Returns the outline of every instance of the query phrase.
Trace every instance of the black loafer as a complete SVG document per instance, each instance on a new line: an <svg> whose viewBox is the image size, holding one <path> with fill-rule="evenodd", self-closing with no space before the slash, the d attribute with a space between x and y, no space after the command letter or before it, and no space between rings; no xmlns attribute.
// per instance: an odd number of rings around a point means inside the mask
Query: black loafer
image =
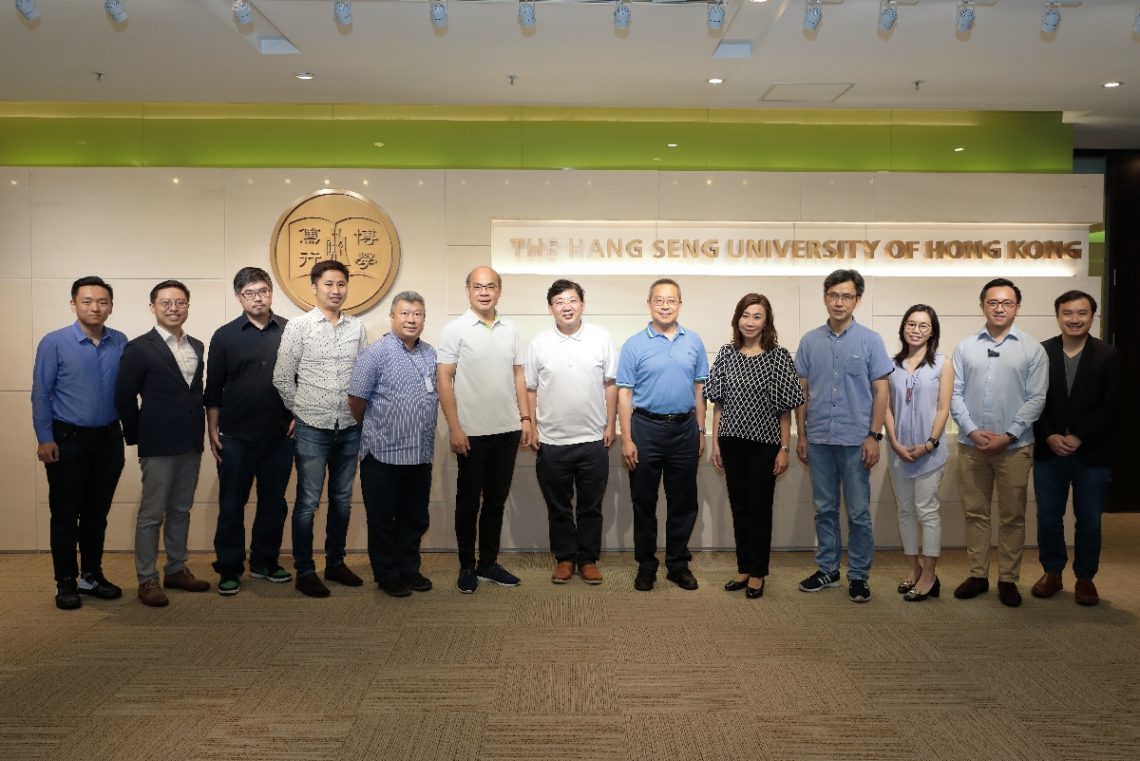
<svg viewBox="0 0 1140 761"><path fill-rule="evenodd" d="M654 587L656 578L656 571L645 569L639 569L636 575L634 583L635 590L640 591L649 591Z"/></svg>
<svg viewBox="0 0 1140 761"><path fill-rule="evenodd" d="M746 587L746 598L751 599L757 599L763 597L766 581L762 579L760 588Z"/></svg>
<svg viewBox="0 0 1140 761"><path fill-rule="evenodd" d="M733 579L726 583L724 586L725 591L734 592L746 588L747 584L747 580L740 581Z"/></svg>
<svg viewBox="0 0 1140 761"><path fill-rule="evenodd" d="M433 587L432 582L420 573L405 575L403 578L409 589L415 592L424 592L431 591Z"/></svg>
<svg viewBox="0 0 1140 761"><path fill-rule="evenodd" d="M667 572L666 578L681 588L687 590L696 590L698 587L698 582L688 568L679 568Z"/></svg>
<svg viewBox="0 0 1140 761"><path fill-rule="evenodd" d="M395 578L385 579L378 582L379 589L386 594L392 597L407 597L412 594L412 590L404 579L400 577L393 577Z"/></svg>

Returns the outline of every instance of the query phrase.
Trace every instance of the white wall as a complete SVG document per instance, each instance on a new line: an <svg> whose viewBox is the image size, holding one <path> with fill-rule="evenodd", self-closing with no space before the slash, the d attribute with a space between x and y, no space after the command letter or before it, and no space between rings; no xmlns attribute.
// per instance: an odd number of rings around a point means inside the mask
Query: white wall
<svg viewBox="0 0 1140 761"><path fill-rule="evenodd" d="M80 275L100 274L116 288L115 311L109 324L133 337L152 327L146 296L154 282L168 278L183 279L193 292L188 332L204 340L239 311L228 284L238 267L269 266L270 235L278 216L296 200L325 186L360 191L386 209L400 236L404 260L393 290L416 289L428 300L427 340L434 342L443 324L466 307L463 277L472 267L490 261L491 219L698 220L1098 223L1102 217L1102 178L1088 175L980 175L853 173L834 174L575 171L76 169L0 167L0 249L5 297L0 303L5 361L0 366L0 413L13 424L0 442L0 467L6 488L5 529L0 535L0 550L49 549L47 484L36 458L29 395L35 345L43 334L73 320L68 307L69 283ZM770 297L782 344L794 350L801 334L823 322L821 278L683 276L683 324L701 334L711 355L728 339L732 305L745 292L757 290ZM899 317L911 303L928 302L940 311L946 354L965 334L982 326L977 297L983 278L878 278L871 278L856 317L882 334L890 352L896 351ZM582 276L589 319L610 329L617 345L645 323L646 277ZM532 453L522 452L502 534L504 547L542 548L547 545L545 508L534 478ZM777 486L774 545L806 548L814 544L810 487L804 469L795 459ZM1100 293L1099 278L1018 277L1025 298L1018 325L1040 340L1056 333L1051 300L1069 287ZM707 463L699 474L702 507L692 544L695 549L732 546L731 524L723 481ZM453 548L454 458L447 454L445 429L438 434L427 548ZM526 340L548 324L545 275L506 276L500 311L516 319ZM130 549L140 488L137 462L131 449L109 521L107 549ZM606 504L605 546L614 549L633 546L627 481L614 448ZM217 497L216 473L206 453L190 528L192 549L211 549ZM876 542L882 546L898 545L894 503L883 464L871 473ZM944 543L964 542L952 457L943 486ZM366 539L364 509L356 492L349 546L363 549ZM363 316L373 340L388 329L386 300ZM278 291L275 308L289 318L301 313ZM1028 539L1034 538L1033 504L1029 506ZM997 262L991 276L1005 275Z"/></svg>

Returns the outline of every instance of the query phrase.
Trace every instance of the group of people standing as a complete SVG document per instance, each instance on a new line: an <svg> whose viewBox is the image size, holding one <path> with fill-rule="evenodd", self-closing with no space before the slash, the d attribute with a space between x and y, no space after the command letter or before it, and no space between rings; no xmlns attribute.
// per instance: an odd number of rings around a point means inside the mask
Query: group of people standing
<svg viewBox="0 0 1140 761"><path fill-rule="evenodd" d="M236 595L244 576L294 586L307 597L329 597L328 581L355 588L364 581L344 562L353 483L359 466L373 579L384 593L399 598L433 588L420 569L419 543L426 531L438 410L442 409L457 467L455 510L459 592L472 594L482 581L515 587L521 580L498 562L504 512L520 447L537 449L536 475L548 512L553 583L600 584L604 493L609 479L609 448L619 438L633 509L637 591L651 591L658 575L657 493L664 481L666 579L684 589L697 589L688 544L698 516L697 469L704 452L706 410L712 402L711 462L726 478L737 550L737 573L724 587L759 599L769 572L774 486L789 465L792 412L797 416L797 456L811 470L819 569L798 586L811 593L840 584L840 501L848 510L848 597L867 602L874 545L869 506L869 472L879 460L884 427L908 573L898 588L908 602L939 596L939 485L948 456L943 431L951 414L959 426L958 477L966 519L970 576L954 594L967 599L989 590L990 498L998 486L999 599L1016 606L1028 475L1034 469L1043 577L1031 590L1042 598L1060 591L1066 555L1062 520L1071 485L1077 514L1076 601L1094 605L1101 514L1110 474L1107 455L1112 406L1119 391L1119 362L1113 349L1088 335L1097 302L1082 292L1064 293L1055 304L1062 334L1041 346L1012 325L1022 298L1014 283L998 278L981 290L985 329L961 342L949 363L938 351L940 328L934 308L920 304L908 309L899 328L901 350L892 360L878 334L853 319L865 285L855 270L837 270L823 282L827 322L804 335L794 358L778 343L772 306L765 296L750 292L734 308L730 342L720 348L710 368L701 337L680 325L681 287L670 278L655 280L648 292L649 323L616 350L607 330L583 320L586 294L579 283L559 278L546 292L553 323L524 347L516 326L497 311L503 280L491 267L477 267L465 279L469 308L442 329L438 349L421 339L427 313L422 295L405 290L391 299L391 330L369 345L363 321L343 312L350 274L340 261L321 261L310 272L315 308L291 322L272 311L273 283L263 269L243 267L232 281L243 314L214 332L209 349L184 332L191 295L183 282L163 280L149 294L156 327L131 341L105 324L113 309L113 287L94 275L74 281L70 297L76 323L44 336L36 352L32 397L39 458L47 469L57 607L78 609L83 595L112 600L123 592L103 575L101 560L107 516L124 462L124 444L137 445L143 484L134 538L139 600L150 607L168 605L167 588L199 593L212 587L187 567L187 531L206 438L219 473L219 512L214 541L219 594ZM278 562L288 510L285 493L294 465L298 479L292 515L293 574ZM324 571L318 575L313 555L313 524L328 481ZM245 509L256 481L256 510L246 554ZM161 584L157 567L159 531L167 553Z"/></svg>

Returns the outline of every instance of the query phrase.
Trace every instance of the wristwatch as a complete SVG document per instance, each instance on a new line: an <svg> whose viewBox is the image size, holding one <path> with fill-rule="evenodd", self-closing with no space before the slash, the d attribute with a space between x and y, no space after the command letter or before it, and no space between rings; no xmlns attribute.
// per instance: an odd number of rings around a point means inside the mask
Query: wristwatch
<svg viewBox="0 0 1140 761"><path fill-rule="evenodd" d="M869 431L867 436L873 438L877 441L881 441L885 435L881 432Z"/></svg>
<svg viewBox="0 0 1140 761"><path fill-rule="evenodd" d="M940 440L932 437L926 441L932 445L933 449L937 449L940 445Z"/></svg>
<svg viewBox="0 0 1140 761"><path fill-rule="evenodd" d="M1018 441L1018 437L1011 433L1007 431L1005 434L1009 439L1011 444L1012 443L1016 443Z"/></svg>

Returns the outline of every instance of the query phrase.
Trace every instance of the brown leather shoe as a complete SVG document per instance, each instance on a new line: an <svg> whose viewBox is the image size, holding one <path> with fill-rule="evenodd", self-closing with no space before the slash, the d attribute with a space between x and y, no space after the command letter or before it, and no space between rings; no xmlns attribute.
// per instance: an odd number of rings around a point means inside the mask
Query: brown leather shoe
<svg viewBox="0 0 1140 761"><path fill-rule="evenodd" d="M998 593L1000 602L1007 607L1017 607L1021 605L1022 601L1022 597L1015 583L998 581Z"/></svg>
<svg viewBox="0 0 1140 761"><path fill-rule="evenodd" d="M197 579L187 567L175 573L166 575L163 582L164 588L170 588L181 589L188 592L203 592L208 591L211 587L210 583L204 580Z"/></svg>
<svg viewBox="0 0 1140 761"><path fill-rule="evenodd" d="M564 584L569 582L572 578L574 567L574 563L570 561L560 561L557 565L552 574L551 581L556 584Z"/></svg>
<svg viewBox="0 0 1140 761"><path fill-rule="evenodd" d="M579 570L580 575L585 583L593 585L601 584L603 581L603 576L596 564L592 563L582 564Z"/></svg>
<svg viewBox="0 0 1140 761"><path fill-rule="evenodd" d="M1031 593L1034 597L1043 598L1050 598L1063 589L1063 583L1061 574L1047 572L1031 587Z"/></svg>
<svg viewBox="0 0 1140 761"><path fill-rule="evenodd" d="M139 584L138 591L138 599L145 605L152 607L163 607L169 604L169 600L160 587L157 579L153 579Z"/></svg>
<svg viewBox="0 0 1140 761"><path fill-rule="evenodd" d="M314 573L298 574L295 579L295 588L303 594L310 597L319 598L326 598L330 596L330 591L321 580L314 571Z"/></svg>
<svg viewBox="0 0 1140 761"><path fill-rule="evenodd" d="M954 597L958 599L970 599L989 591L989 582L987 578L973 577L969 577L957 587L954 593Z"/></svg>
<svg viewBox="0 0 1140 761"><path fill-rule="evenodd" d="M1093 606L1099 604L1099 596L1093 580L1089 579L1078 579L1075 586L1075 599L1078 605Z"/></svg>
<svg viewBox="0 0 1140 761"><path fill-rule="evenodd" d="M363 585L363 580L357 575L344 563L331 566L326 566L324 573L324 578L330 581L334 581L349 587L359 587Z"/></svg>

